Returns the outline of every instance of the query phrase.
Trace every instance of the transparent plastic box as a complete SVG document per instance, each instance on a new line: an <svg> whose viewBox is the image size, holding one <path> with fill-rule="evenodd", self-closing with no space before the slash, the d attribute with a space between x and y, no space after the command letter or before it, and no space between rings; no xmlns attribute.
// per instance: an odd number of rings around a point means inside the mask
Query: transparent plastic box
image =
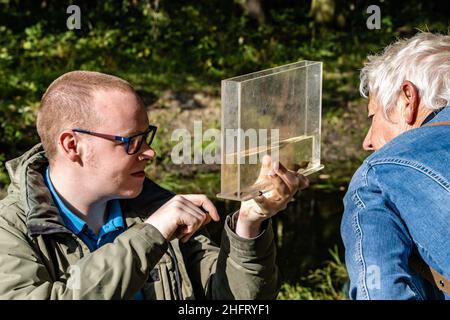
<svg viewBox="0 0 450 320"><path fill-rule="evenodd" d="M302 61L282 66L223 80L221 84L221 101L222 105L221 128L221 191L217 196L221 198L240 201L251 199L272 189L272 184L261 178L262 160L270 156L270 161L280 161L286 168L308 175L323 168L320 161L322 80L322 63L313 61Z"/></svg>

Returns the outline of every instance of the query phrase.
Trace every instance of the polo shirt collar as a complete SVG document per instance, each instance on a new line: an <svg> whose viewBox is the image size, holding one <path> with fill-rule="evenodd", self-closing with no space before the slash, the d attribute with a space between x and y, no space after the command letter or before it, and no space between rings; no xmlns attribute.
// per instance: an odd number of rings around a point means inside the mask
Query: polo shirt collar
<svg viewBox="0 0 450 320"><path fill-rule="evenodd" d="M45 178L45 182L51 193L54 199L59 210L61 216L67 228L77 235L84 231L82 230L88 229L87 223L79 217L72 212L64 203L58 195L52 184L49 174L49 166L47 166L46 171ZM109 205L108 216L107 220L99 232L99 236L114 231L125 228L123 216L119 200L114 198Z"/></svg>
<svg viewBox="0 0 450 320"><path fill-rule="evenodd" d="M114 231L119 230L123 230L125 227L123 216L119 201L116 199L112 200L111 200L109 204L108 217L106 222L102 227L99 233L100 237L105 234Z"/></svg>

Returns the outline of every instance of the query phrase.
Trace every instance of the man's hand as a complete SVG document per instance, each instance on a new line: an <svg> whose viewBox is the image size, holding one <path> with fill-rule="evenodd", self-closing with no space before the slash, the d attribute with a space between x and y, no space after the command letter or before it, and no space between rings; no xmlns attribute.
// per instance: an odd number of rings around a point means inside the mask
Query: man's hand
<svg viewBox="0 0 450 320"><path fill-rule="evenodd" d="M220 220L217 210L213 204L205 195L195 194L191 194L189 195L176 195L150 216L145 222L152 225L159 230L162 235L169 241L175 238L179 239L183 242L185 242L202 226L208 223L212 220L216 221Z"/></svg>
<svg viewBox="0 0 450 320"><path fill-rule="evenodd" d="M303 189L309 186L309 180L305 177L297 172L286 169L281 163L277 162L272 163L271 158L267 156L263 158L261 171L256 183L270 181L273 185L273 189L266 193L253 199L242 202L236 226L236 233L240 236L246 238L251 238L255 237L260 233L262 222L268 219L280 211L284 210L295 194L298 190Z"/></svg>

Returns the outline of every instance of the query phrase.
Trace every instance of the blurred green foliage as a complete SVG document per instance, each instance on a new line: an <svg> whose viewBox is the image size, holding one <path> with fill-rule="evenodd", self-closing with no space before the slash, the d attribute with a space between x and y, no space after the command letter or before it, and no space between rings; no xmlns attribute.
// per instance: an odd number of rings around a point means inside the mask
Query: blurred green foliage
<svg viewBox="0 0 450 320"><path fill-rule="evenodd" d="M0 184L8 184L2 161L17 156L39 140L34 128L35 112L41 96L51 81L65 72L76 69L96 70L121 76L131 81L146 97L157 97L165 88L203 90L219 87L220 79L303 59L324 61L324 107L334 109L359 95L355 89L358 79L357 71L368 52L377 51L400 35L408 35L414 32L414 27L444 32L448 29L448 13L437 4L426 1L411 2L402 0L387 4L383 1L326 1L333 9L324 16L316 6L312 11L313 1L253 1L260 4L260 11L253 11L246 0L224 1L200 0L196 1L156 0L89 1L85 0L75 2L81 9L81 30L68 30L65 23L69 15L65 11L72 1L40 0L0 0L0 166ZM369 4L378 4L381 9L383 27L379 30L368 30L365 23L368 15L365 11Z"/></svg>
<svg viewBox="0 0 450 320"><path fill-rule="evenodd" d="M323 101L325 124L334 128L330 132L337 144L324 150L329 154L337 153L352 137L345 139L337 136L348 135L353 125L347 121L351 101L358 99L358 73L367 55L379 51L397 38L412 35L418 30L448 33L450 13L443 2L401 0L394 1L356 0L293 1L207 0L186 1L176 0L107 0L101 1L81 0L75 1L37 0L0 0L0 193L9 182L4 166L4 161L18 156L39 141L35 128L35 115L41 96L52 81L65 72L78 69L99 71L120 76L131 82L149 105L167 90L189 92L219 92L221 79L305 59L324 62ZM331 260L297 282L284 283L279 299L345 299L346 269L335 248ZM154 144L158 154L151 173L160 177L162 185L176 192L206 193L212 197L219 188L220 181L218 172L194 171L195 177L185 177L174 171L168 157L170 132L161 125ZM340 186L343 175L348 180L358 157L350 153L346 162L341 161L347 154L328 165L331 175L322 183L313 185L316 193L322 188L329 189ZM366 25L367 16L366 10L369 5L380 5L382 21L380 30L369 30ZM81 30L67 30L67 6L77 4L81 10ZM285 231L286 242L296 238ZM259 4L259 10L249 5L250 2ZM159 119L161 123L174 121L170 119ZM231 208L225 207L223 212L231 212Z"/></svg>
<svg viewBox="0 0 450 320"><path fill-rule="evenodd" d="M277 299L282 300L341 300L348 299L348 287L349 283L348 274L344 262L340 259L337 245L332 250L328 250L331 256L331 260L326 261L322 267L312 271L311 270L307 276L301 278L299 282L294 284L286 283L283 284Z"/></svg>
<svg viewBox="0 0 450 320"><path fill-rule="evenodd" d="M358 70L367 54L378 51L397 37L414 33L413 26L426 30L446 32L448 27L448 14L436 4L423 1L412 4L407 1L398 1L395 5L381 2L382 26L381 30L368 30L366 26L367 15L364 9L377 1L323 1L334 5L333 12L325 18L317 18L317 9L311 10L313 2L267 1L262 4L263 19L259 19L245 5L247 1L164 1L158 0L136 1L76 1L81 9L81 30L68 30L66 26L66 8L72 2L1 0L0 8L0 186L8 183L3 164L5 160L15 157L39 141L34 126L36 110L41 96L51 81L65 72L76 69L96 70L121 76L131 81L149 102L159 96L163 90L218 90L220 79L304 59L324 61L324 90L323 103L327 118L332 119L341 112L346 102L357 98ZM164 183L177 187L176 174Z"/></svg>

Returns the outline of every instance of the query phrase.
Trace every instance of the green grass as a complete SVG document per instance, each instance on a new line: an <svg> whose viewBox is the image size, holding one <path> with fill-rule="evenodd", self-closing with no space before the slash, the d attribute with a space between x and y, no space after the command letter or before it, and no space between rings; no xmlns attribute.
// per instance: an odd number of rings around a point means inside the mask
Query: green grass
<svg viewBox="0 0 450 320"><path fill-rule="evenodd" d="M277 298L279 300L341 300L348 299L347 291L348 275L344 264L339 257L337 246L333 247L335 248L329 250L331 256L331 260L325 262L323 267L313 270L306 276L301 278L299 282L294 284L284 283Z"/></svg>

